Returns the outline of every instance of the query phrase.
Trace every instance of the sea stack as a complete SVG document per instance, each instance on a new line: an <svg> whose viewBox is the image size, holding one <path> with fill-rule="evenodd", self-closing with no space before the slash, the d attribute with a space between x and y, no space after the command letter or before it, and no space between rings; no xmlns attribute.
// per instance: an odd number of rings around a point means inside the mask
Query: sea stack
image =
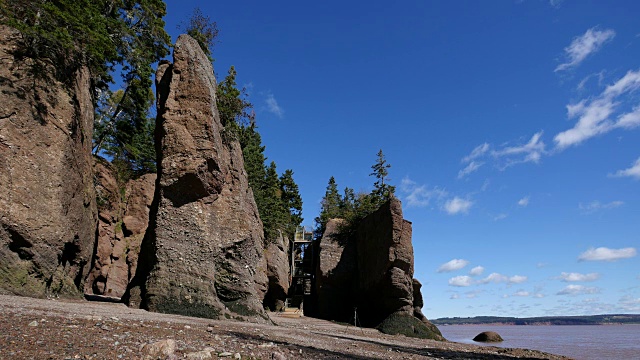
<svg viewBox="0 0 640 360"><path fill-rule="evenodd" d="M128 298L130 305L139 305L153 311L213 318L224 316L258 320L267 318L261 304L267 287L266 266L264 255L263 228L244 167L242 152L231 127L225 128L221 123L216 104L216 83L212 65L194 39L187 35L180 35L174 48L173 63L163 62L158 66L156 77L158 115L156 133L158 176L149 227L141 248L136 277L132 284Z"/></svg>

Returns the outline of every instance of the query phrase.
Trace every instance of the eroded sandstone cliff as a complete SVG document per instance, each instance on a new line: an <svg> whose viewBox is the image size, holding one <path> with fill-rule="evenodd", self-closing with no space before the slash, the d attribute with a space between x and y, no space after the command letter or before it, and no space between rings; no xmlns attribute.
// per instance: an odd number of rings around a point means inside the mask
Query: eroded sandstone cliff
<svg viewBox="0 0 640 360"><path fill-rule="evenodd" d="M80 296L87 273L94 243L96 208L92 174L91 141L93 126L93 106L90 90L90 75L87 68L57 69L46 61L36 61L23 55L22 36L14 29L0 24L0 292L40 297L52 294L66 296ZM53 74L66 73L66 79L58 79Z"/></svg>
<svg viewBox="0 0 640 360"><path fill-rule="evenodd" d="M156 134L156 147L158 155L158 177L149 228L142 245L136 278L128 296L131 305L140 305L153 311L208 317L230 316L257 319L266 317L262 305L267 283L262 223L245 172L241 148L233 133L221 124L216 104L216 83L211 63L202 51L196 41L187 35L181 35L176 42L172 64L164 62L159 65L156 76L158 111Z"/></svg>
<svg viewBox="0 0 640 360"><path fill-rule="evenodd" d="M153 198L155 186L156 174L147 174L129 181L125 184L119 184L116 178L116 171L106 160L96 157L94 163L94 171L98 210L98 221L92 267L85 285L85 294L91 299L99 299L92 295L118 300L123 296L132 277L136 270L140 246L149 222L149 211Z"/></svg>

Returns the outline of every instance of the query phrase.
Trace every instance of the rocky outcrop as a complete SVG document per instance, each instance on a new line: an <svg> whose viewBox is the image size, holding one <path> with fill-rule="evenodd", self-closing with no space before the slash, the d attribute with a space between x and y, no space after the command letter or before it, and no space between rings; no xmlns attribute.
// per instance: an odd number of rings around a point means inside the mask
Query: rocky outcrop
<svg viewBox="0 0 640 360"><path fill-rule="evenodd" d="M312 305L305 307L305 314L321 318L349 322L353 322L353 308L356 304L353 290L357 283L357 275L358 267L355 243L341 236L340 231L341 227L345 222L341 219L332 219L327 222L324 233L319 243L318 260L316 264L315 298Z"/></svg>
<svg viewBox="0 0 640 360"><path fill-rule="evenodd" d="M283 310L285 306L285 302L290 286L290 266L288 253L289 251L289 239L281 234L275 241L268 244L265 253L265 257L267 265L268 289L263 302L265 307L273 311L279 311Z"/></svg>
<svg viewBox="0 0 640 360"><path fill-rule="evenodd" d="M140 304L148 310L212 318L223 316L242 316L257 319L266 316L262 307L262 300L267 289L266 266L264 255L263 228L244 167L241 148L232 131L222 126L216 105L216 84L211 64L195 40L185 34L178 38L174 50L174 64L161 63L156 74L158 113L156 133L156 148L158 155L158 176L149 229L143 242L136 278L127 297L131 305Z"/></svg>
<svg viewBox="0 0 640 360"><path fill-rule="evenodd" d="M156 174L146 174L123 185L117 182L114 168L105 159L95 158L94 167L95 184L98 202L98 225L92 267L85 285L85 296L92 299L96 296L117 300L123 296L136 269L140 245L146 231L149 219L149 211L153 198Z"/></svg>
<svg viewBox="0 0 640 360"><path fill-rule="evenodd" d="M361 305L359 309L363 322L374 327L392 313L401 312L413 315L413 261L412 230L411 223L403 218L401 203L398 199L392 198L379 209L365 218L358 224L355 236L357 250L358 276L357 290Z"/></svg>
<svg viewBox="0 0 640 360"><path fill-rule="evenodd" d="M384 331L439 340L444 340L438 329L428 321L422 313L423 300L420 291L421 283L413 277L414 264L411 223L403 218L401 203L398 199L392 198L377 210L356 224L353 232L343 232L341 226L344 222L338 219L331 220L327 223L325 232L319 244L314 302L312 310L306 314L323 318L353 323L356 309L359 323L364 326L372 327L380 325Z"/></svg>
<svg viewBox="0 0 640 360"><path fill-rule="evenodd" d="M61 69L47 62L34 60L22 55L22 36L14 29L0 24L0 291L28 296L41 297L50 294L66 296L81 296L94 243L96 208L92 177L91 142L93 127L93 104L90 89L90 75L87 68ZM66 73L66 79L57 79L54 74Z"/></svg>

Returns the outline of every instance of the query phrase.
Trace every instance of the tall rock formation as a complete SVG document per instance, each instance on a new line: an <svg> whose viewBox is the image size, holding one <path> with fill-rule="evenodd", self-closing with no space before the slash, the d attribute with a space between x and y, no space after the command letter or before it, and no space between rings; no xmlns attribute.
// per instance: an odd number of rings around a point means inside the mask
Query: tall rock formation
<svg viewBox="0 0 640 360"><path fill-rule="evenodd" d="M290 269L291 265L288 256L290 244L289 239L280 232L275 241L268 244L265 250L265 256L267 265L268 289L263 302L263 305L273 311L280 311L284 309L285 303L288 293L290 285Z"/></svg>
<svg viewBox="0 0 640 360"><path fill-rule="evenodd" d="M341 234L342 220L333 219L328 222L319 246L314 300L308 315L353 323L356 309L359 325L370 327L382 324L382 331L398 332L410 336L426 337L438 340L444 340L438 329L428 321L421 311L423 304L422 296L420 292L421 284L413 278L414 262L412 240L412 224L403 218L401 203L397 198L392 198L377 210L356 224L353 233Z"/></svg>
<svg viewBox="0 0 640 360"><path fill-rule="evenodd" d="M195 40L187 35L180 35L174 48L174 64L164 62L159 65L156 76L158 103L156 142L158 157L158 176L150 224L142 246L136 278L129 294L130 306L140 301L142 306L154 311L213 318L240 315L254 319L266 318L261 302L267 289L266 264L263 254L264 249L263 228L244 167L241 148L232 131L222 126L216 104L216 84L211 64Z"/></svg>
<svg viewBox="0 0 640 360"><path fill-rule="evenodd" d="M344 225L344 221L340 219L332 219L327 222L325 231L318 246L318 260L316 264L315 287L315 295L313 301L305 307L305 314L322 318L348 322L353 322L354 314L353 307L357 305L354 290L357 285L358 265L356 242L344 237L340 233L340 228Z"/></svg>
<svg viewBox="0 0 640 360"><path fill-rule="evenodd" d="M391 314L395 312L404 312L413 315L413 267L412 224L403 218L401 203L398 199L394 197L360 222L355 233L355 239L357 251L358 277L357 289L360 305L358 310L364 322L371 326L375 326Z"/></svg>
<svg viewBox="0 0 640 360"><path fill-rule="evenodd" d="M94 244L96 208L92 174L91 147L94 111L90 89L90 73L85 67L76 70L58 69L50 63L25 57L21 51L24 45L19 31L0 24L0 292L40 297L50 294L66 296L80 296ZM54 76L61 73L68 73L64 83Z"/></svg>
<svg viewBox="0 0 640 360"><path fill-rule="evenodd" d="M153 198L155 186L156 174L146 174L125 184L119 184L116 178L115 170L105 159L95 158L94 167L94 173L98 207L98 225L96 235L96 244L92 261L92 267L85 285L85 295L89 298L120 300L136 270L139 251L149 220L149 211Z"/></svg>

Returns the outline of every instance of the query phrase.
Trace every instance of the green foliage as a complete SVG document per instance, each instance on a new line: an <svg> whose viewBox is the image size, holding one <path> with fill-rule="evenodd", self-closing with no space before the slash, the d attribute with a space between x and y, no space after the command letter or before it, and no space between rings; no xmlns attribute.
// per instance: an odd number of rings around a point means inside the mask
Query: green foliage
<svg viewBox="0 0 640 360"><path fill-rule="evenodd" d="M96 115L94 119L94 135L95 153L101 151L110 158L117 171L119 180L124 182L133 177L156 171L156 156L154 139L155 119L147 114L144 119L138 119L134 113L127 111L118 111L116 117L112 117L118 107L132 108L140 104L133 104L134 98L126 95L126 90L121 89L115 92L102 91L96 110ZM154 97L149 87L146 96L142 107L151 108L154 102Z"/></svg>
<svg viewBox="0 0 640 360"><path fill-rule="evenodd" d="M393 196L396 187L388 184L388 170L390 166L386 161L381 149L377 155L376 163L371 167L373 171L370 175L376 177L373 190L369 193L356 193L352 188L346 187L342 196L339 194L337 185L334 177L330 178L326 191L321 203L321 210L319 216L315 218L316 225L315 236L317 238L321 237L325 230L327 222L333 218L340 218L345 220L340 231L342 235L348 235L354 231L356 226L362 219L376 210Z"/></svg>
<svg viewBox="0 0 640 360"><path fill-rule="evenodd" d="M211 21L210 17L203 14L200 8L196 7L193 12L186 25L181 23L180 29L184 28L187 34L196 40L205 54L212 63L214 60L211 55L219 33L216 22Z"/></svg>
<svg viewBox="0 0 640 360"><path fill-rule="evenodd" d="M370 168L374 171L370 175L376 178L373 191L371 193L372 201L375 208L380 206L391 198L395 191L395 186L392 186L385 182L385 179L388 183L388 170L391 166L386 160L382 151L383 150L379 150L375 164Z"/></svg>
<svg viewBox="0 0 640 360"><path fill-rule="evenodd" d="M237 73L233 65L231 66L225 79L218 84L216 94L217 100L216 100L221 122L225 128L231 127L238 132L240 127L254 126L254 115L252 111L253 105L247 99L247 93L245 88L239 89L237 87L236 79Z"/></svg>
<svg viewBox="0 0 640 360"><path fill-rule="evenodd" d="M280 187L281 201L287 213L287 220L285 224L285 230L289 238L293 238L297 227L303 222L302 213L302 199L299 193L299 189L293 178L293 170L288 169L280 176L279 183Z"/></svg>

